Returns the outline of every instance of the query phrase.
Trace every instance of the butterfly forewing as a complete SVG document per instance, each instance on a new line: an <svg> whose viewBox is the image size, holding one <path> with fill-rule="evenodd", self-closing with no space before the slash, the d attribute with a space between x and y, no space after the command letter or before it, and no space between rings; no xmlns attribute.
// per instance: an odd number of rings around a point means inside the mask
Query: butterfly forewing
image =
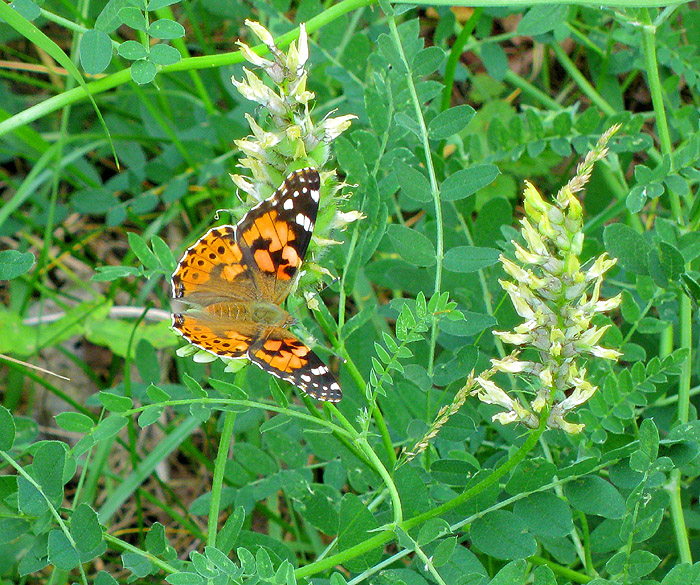
<svg viewBox="0 0 700 585"><path fill-rule="evenodd" d="M309 245L316 219L320 194L320 178L317 170L310 167L291 173L282 185L273 195L256 206L241 220L237 227L237 240L247 262L258 267L254 274L259 288L267 299L277 304L286 299Z"/></svg>

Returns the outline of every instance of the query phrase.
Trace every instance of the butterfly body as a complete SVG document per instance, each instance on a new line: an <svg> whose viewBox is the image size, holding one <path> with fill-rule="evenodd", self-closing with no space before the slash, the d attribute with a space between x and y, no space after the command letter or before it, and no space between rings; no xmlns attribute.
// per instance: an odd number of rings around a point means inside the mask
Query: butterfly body
<svg viewBox="0 0 700 585"><path fill-rule="evenodd" d="M172 327L190 343L214 355L233 358L246 357L266 371L295 385L310 395L321 400L338 401L343 396L340 387L329 370L316 354L288 330L294 319L280 306L291 290L311 238L320 199L320 177L316 169L306 168L291 173L273 195L252 208L235 226L221 226L211 229L185 252L172 277L172 295L194 307L186 312L173 314Z"/></svg>

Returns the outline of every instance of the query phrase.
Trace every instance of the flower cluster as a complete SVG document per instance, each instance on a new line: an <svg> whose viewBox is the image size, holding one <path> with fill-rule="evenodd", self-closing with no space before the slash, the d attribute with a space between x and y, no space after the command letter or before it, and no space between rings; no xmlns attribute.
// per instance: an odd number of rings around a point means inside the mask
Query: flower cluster
<svg viewBox="0 0 700 585"><path fill-rule="evenodd" d="M253 202L262 200L274 190L297 160L320 169L329 159L329 145L343 132L349 128L354 115L327 117L318 124L313 123L310 113L310 105L315 96L307 87L308 72L305 67L309 57L308 38L305 25L301 24L298 42L292 42L286 54L277 47L270 32L257 22L246 21L246 24L268 49L271 59L260 56L242 41L236 42L247 61L266 72L275 89L267 85L253 72L244 67L245 80L232 79L232 83L245 98L260 104L265 115L265 129L251 115L245 115L253 134L244 139L235 141L236 146L246 155L239 162L239 166L250 169L253 179L235 173L230 176L240 190L248 194ZM337 214L332 227L341 227L358 217ZM322 173L322 184L334 182L328 180L334 173ZM334 184L334 192L338 191L342 185Z"/></svg>
<svg viewBox="0 0 700 585"><path fill-rule="evenodd" d="M525 248L514 241L516 262L501 255L500 262L513 281L499 281L524 321L511 332L495 332L503 341L520 347L502 360L492 360L495 371L536 377L537 389L535 397L527 407L518 399L510 396L487 376L477 377L479 386L474 392L483 402L502 406L507 410L492 417L504 424L518 421L534 429L539 423L540 413L548 407L547 425L571 433L579 433L585 425L568 422L564 418L570 411L587 401L598 389L586 379L587 372L582 363L589 356L616 361L620 352L597 345L609 326L597 327L591 323L594 317L617 307L621 301L620 295L608 300L600 300L603 275L617 262L603 253L584 271L579 260L584 240L581 204L574 194L582 189L590 177L594 163L607 155L606 143L620 126L613 126L601 138L596 146L579 166L575 177L559 191L553 204L547 203L532 184L527 183L524 195L526 217L521 220L521 232L526 244ZM524 348L536 349L540 360L532 361L519 359Z"/></svg>

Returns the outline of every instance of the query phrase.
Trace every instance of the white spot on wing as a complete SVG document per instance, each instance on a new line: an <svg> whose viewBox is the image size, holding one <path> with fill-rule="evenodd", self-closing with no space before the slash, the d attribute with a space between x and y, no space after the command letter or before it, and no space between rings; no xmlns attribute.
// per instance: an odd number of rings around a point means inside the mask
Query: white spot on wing
<svg viewBox="0 0 700 585"><path fill-rule="evenodd" d="M311 231L313 227L313 223L310 218L302 213L298 213L296 217L296 223L301 226L307 231Z"/></svg>
<svg viewBox="0 0 700 585"><path fill-rule="evenodd" d="M292 199L286 199L283 204L283 208L286 210L290 210L293 208L294 204Z"/></svg>

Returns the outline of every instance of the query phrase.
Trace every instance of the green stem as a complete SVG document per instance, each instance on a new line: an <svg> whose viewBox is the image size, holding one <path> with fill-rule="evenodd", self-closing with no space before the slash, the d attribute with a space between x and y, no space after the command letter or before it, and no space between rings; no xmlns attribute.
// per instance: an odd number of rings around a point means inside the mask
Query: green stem
<svg viewBox="0 0 700 585"><path fill-rule="evenodd" d="M555 42L548 46L550 46L559 62L578 86L589 98L596 105L606 114L610 116L618 112L607 102L598 92L579 70L559 44Z"/></svg>
<svg viewBox="0 0 700 585"><path fill-rule="evenodd" d="M0 451L0 457L16 470L18 475L22 477L36 489L45 501L48 509L64 535L75 551L79 550L74 540L68 527L59 513L52 503L50 498L45 494L42 487L15 461L5 451ZM81 580L84 585L87 585L87 577L82 563L78 568L81 576Z"/></svg>
<svg viewBox="0 0 700 585"><path fill-rule="evenodd" d="M403 518L403 514L402 505L398 491L392 477L382 462L376 454L366 439L358 439L357 443L365 455L373 464L374 468L382 478L388 491L392 501L393 513L393 521L395 526L401 525Z"/></svg>
<svg viewBox="0 0 700 585"><path fill-rule="evenodd" d="M643 47L647 74L662 155L670 157L673 150L663 98L663 93L656 55L656 27L652 22L647 10L641 11ZM684 293L679 293L680 312L679 316L680 338L680 346L688 351L688 355L681 367L681 374L679 378L678 401L678 421L682 424L687 422L689 417L689 408L692 354L692 310L689 299ZM692 563L692 558L681 498L681 469L673 468L666 488L670 495L672 520L681 562ZM667 189L672 213L679 227L683 228L685 223L680 198L671 189ZM672 332L669 328L665 336L667 343L672 345ZM690 263L686 263L686 271L691 268Z"/></svg>
<svg viewBox="0 0 700 585"><path fill-rule="evenodd" d="M465 46L482 15L483 8L478 8L473 11L471 16L465 24L454 42L447 60L443 80L444 86L441 103L440 110L444 111L448 109L450 105L456 69Z"/></svg>
<svg viewBox="0 0 700 585"><path fill-rule="evenodd" d="M224 422L217 453L212 481L211 498L210 503L208 521L207 544L215 548L218 528L218 523L223 485L224 475L234 431L234 426L236 419L236 413L231 411L226 411L224 415Z"/></svg>
<svg viewBox="0 0 700 585"><path fill-rule="evenodd" d="M533 556L526 559L534 565L549 567L555 574L559 575L572 582L581 583L589 583L593 578L583 573L567 568L552 561L538 556Z"/></svg>
<svg viewBox="0 0 700 585"><path fill-rule="evenodd" d="M394 16L387 19L394 43L407 72L406 81L411 98L423 145L426 166L428 171L431 187L431 194L434 202L436 226L436 265L434 287L434 293L439 295L441 288L442 268L444 253L444 233L441 202L437 180L432 158L432 154L428 137L428 132L423 113L422 105L418 97L411 73L411 68L403 48ZM429 376L432 376L434 364L437 333L438 318L434 315L432 319L430 346L427 371Z"/></svg>
<svg viewBox="0 0 700 585"><path fill-rule="evenodd" d="M86 99L88 94L81 86L49 98L38 104L24 110L0 123L0 137L68 105ZM229 53L188 58L161 68L164 73L197 69L211 69L243 62L245 60L239 50ZM374 4L377 0L343 0L307 22L306 27L309 34L318 30L349 12ZM86 84L87 89L92 97L131 81L129 68ZM298 38L300 29L296 28L274 40L278 47L282 49ZM252 48L259 54L265 54L268 48L263 45Z"/></svg>
<svg viewBox="0 0 700 585"><path fill-rule="evenodd" d="M656 26L652 24L651 19L647 10L643 10L641 19L643 23L642 30L642 42L644 53L645 65L653 107L656 117L656 124L662 155L670 156L673 150L663 99L663 91L659 73L655 42L656 34ZM679 196L670 189L667 189L673 215L679 227L685 225Z"/></svg>
<svg viewBox="0 0 700 585"><path fill-rule="evenodd" d="M431 519L446 513L465 503L495 483L519 464L536 445L540 437L546 428L548 410L544 409L542 414L538 428L532 432L528 438L512 457L488 476L457 497L435 508L401 523L399 527L406 532L419 525ZM356 557L382 546L393 539L395 534L393 529L387 529L371 537L359 544L344 550L332 556L297 569L295 573L297 579L310 576L332 568Z"/></svg>
<svg viewBox="0 0 700 585"><path fill-rule="evenodd" d="M688 3L688 0L572 0L561 0L555 3L550 0L470 0L465 4L472 7L478 7L482 6L487 7L501 6L516 7L528 7L538 5L551 5L555 4L588 6L597 9L605 6L609 7L630 8L631 6L638 7L663 7ZM407 4L437 6L451 6L460 5L451 0L434 0L419 2L415 0L393 0L397 4Z"/></svg>

